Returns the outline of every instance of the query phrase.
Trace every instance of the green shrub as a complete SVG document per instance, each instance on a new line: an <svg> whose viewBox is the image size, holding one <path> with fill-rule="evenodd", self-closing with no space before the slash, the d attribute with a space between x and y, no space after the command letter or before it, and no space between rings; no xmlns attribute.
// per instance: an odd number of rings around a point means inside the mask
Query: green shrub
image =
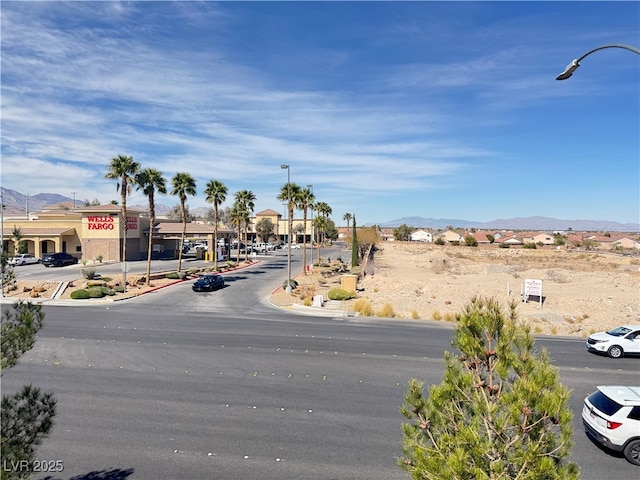
<svg viewBox="0 0 640 480"><path fill-rule="evenodd" d="M103 287L100 287L103 293L108 296L112 296L115 295L115 291L112 289L106 286L101 286Z"/></svg>
<svg viewBox="0 0 640 480"><path fill-rule="evenodd" d="M87 284L87 288L96 287L101 287L106 284L105 283L104 281L88 281Z"/></svg>
<svg viewBox="0 0 640 480"><path fill-rule="evenodd" d="M296 289L298 286L298 282L294 279L290 279L290 283L292 290ZM284 280L282 286L283 289L286 289L287 285L287 280Z"/></svg>
<svg viewBox="0 0 640 480"><path fill-rule="evenodd" d="M79 289L72 292L71 293L70 298L73 299L86 299L90 298L89 295L88 291L84 289Z"/></svg>
<svg viewBox="0 0 640 480"><path fill-rule="evenodd" d="M111 282L112 280L112 278L110 277L101 277L101 279L105 282Z"/></svg>
<svg viewBox="0 0 640 480"><path fill-rule="evenodd" d="M81 271L84 278L89 279L87 280L92 280L96 278L96 272L95 268L83 268Z"/></svg>
<svg viewBox="0 0 640 480"><path fill-rule="evenodd" d="M535 243L527 243L523 245L524 250L525 249L537 249L537 247Z"/></svg>
<svg viewBox="0 0 640 480"><path fill-rule="evenodd" d="M200 273L200 269L198 268L191 268L186 271L186 275L188 276L192 276L197 274Z"/></svg>
<svg viewBox="0 0 640 480"><path fill-rule="evenodd" d="M355 292L351 292L340 288L332 288L328 293L328 298L331 300L347 300L355 297Z"/></svg>
<svg viewBox="0 0 640 480"><path fill-rule="evenodd" d="M105 295L102 290L102 287L91 287L87 289L90 298L101 298L105 296Z"/></svg>
<svg viewBox="0 0 640 480"><path fill-rule="evenodd" d="M117 285L112 289L117 293L123 293L124 291L124 287L121 285Z"/></svg>
<svg viewBox="0 0 640 480"><path fill-rule="evenodd" d="M167 279L180 279L179 273L177 272L170 272L165 275Z"/></svg>

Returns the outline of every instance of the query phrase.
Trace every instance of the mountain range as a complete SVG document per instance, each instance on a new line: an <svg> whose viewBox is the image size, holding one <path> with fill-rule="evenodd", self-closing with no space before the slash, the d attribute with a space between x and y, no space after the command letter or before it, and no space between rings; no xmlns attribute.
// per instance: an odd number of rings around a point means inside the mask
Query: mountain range
<svg viewBox="0 0 640 480"><path fill-rule="evenodd" d="M572 220L560 219L539 216L525 217L517 217L509 219L498 219L486 222L479 222L456 219L439 219L411 216L376 224L383 228L396 228L403 225L415 228L427 228L440 229L450 226L461 228L473 228L485 230L523 230L546 231L565 231L570 229L574 231L605 232L640 232L640 223L621 223L613 221L576 219ZM14 215L23 214L27 211L39 211L46 205L68 202L72 205L75 199L52 193L42 193L27 196L17 191L0 187L5 214ZM172 208L162 204L156 204L156 215L164 215ZM190 209L190 213L203 217L208 209L204 207ZM148 205L129 205L131 209L146 211ZM76 199L76 205L81 206L84 201Z"/></svg>

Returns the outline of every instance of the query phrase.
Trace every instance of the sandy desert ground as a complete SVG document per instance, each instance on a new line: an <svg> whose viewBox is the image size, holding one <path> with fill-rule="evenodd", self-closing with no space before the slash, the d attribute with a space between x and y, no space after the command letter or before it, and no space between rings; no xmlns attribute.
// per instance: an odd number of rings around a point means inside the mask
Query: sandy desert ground
<svg viewBox="0 0 640 480"><path fill-rule="evenodd" d="M493 297L505 303L513 299L519 300L525 279L542 280L543 304L536 302L519 303L518 312L520 319L530 324L535 333L585 336L592 332L627 323L638 323L638 313L640 309L640 258L601 253L550 249L504 249L493 247L438 246L424 243L387 242L379 245L379 250L375 255L375 273L364 277L358 284L365 289L359 296L369 299L375 312L390 303L397 317L429 319L445 319L460 311L470 298L476 295Z"/></svg>

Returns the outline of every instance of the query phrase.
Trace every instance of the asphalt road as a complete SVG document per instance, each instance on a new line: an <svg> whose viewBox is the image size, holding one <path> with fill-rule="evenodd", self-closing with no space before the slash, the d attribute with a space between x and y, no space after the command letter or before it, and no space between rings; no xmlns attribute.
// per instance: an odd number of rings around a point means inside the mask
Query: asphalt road
<svg viewBox="0 0 640 480"><path fill-rule="evenodd" d="M87 306L46 306L45 325L34 348L1 378L4 395L30 383L55 392L59 408L52 434L38 448L38 460L62 461L64 472L40 472L38 479L108 480L141 479L408 479L396 464L402 444L400 407L408 379L416 377L428 384L441 382L443 371L442 353L449 348L452 326L436 322L302 316L274 309L264 298L286 278L286 252L279 252L253 267L228 274L225 289L210 293L193 293L189 284L178 285L131 300ZM548 348L565 384L573 390L571 405L575 415L573 459L580 465L583 479L637 480L640 471L620 457L602 451L585 436L579 417L583 398L599 384L639 384L638 358L614 360L586 353L583 339L543 338L536 345ZM294 251L292 270L300 270L301 251Z"/></svg>

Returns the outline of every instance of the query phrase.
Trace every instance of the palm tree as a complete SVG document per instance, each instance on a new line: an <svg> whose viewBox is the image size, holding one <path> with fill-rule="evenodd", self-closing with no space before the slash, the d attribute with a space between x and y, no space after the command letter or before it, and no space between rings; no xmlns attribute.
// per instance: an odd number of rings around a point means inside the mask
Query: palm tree
<svg viewBox="0 0 640 480"><path fill-rule="evenodd" d="M303 242L303 271L304 275L307 275L307 271L306 264L307 266L306 243L306 238L307 218L308 210L313 207L313 202L315 201L315 197L310 187L308 187L301 190L299 195L297 199L297 208L303 211L303 225L304 229Z"/></svg>
<svg viewBox="0 0 640 480"><path fill-rule="evenodd" d="M241 236L242 228L245 223L249 221L249 214L244 204L236 200L230 212L230 216L232 224L237 227L237 241L238 249L236 262L239 266L240 260L241 240ZM247 254L247 246L245 241L245 257Z"/></svg>
<svg viewBox="0 0 640 480"><path fill-rule="evenodd" d="M324 227L322 231L322 242L324 242L326 234L326 230L328 222L329 217L332 213L332 209L327 203L323 202L316 202L316 211L318 212L318 216L324 218Z"/></svg>
<svg viewBox="0 0 640 480"><path fill-rule="evenodd" d="M325 217L321 215L319 215L313 219L313 224L316 231L320 233L325 231L327 227L327 221ZM321 238L319 238L317 243L318 251L318 264L320 261Z"/></svg>
<svg viewBox="0 0 640 480"><path fill-rule="evenodd" d="M214 270L217 271L218 265L218 235L217 237L219 218L219 205L225 201L228 191L226 186L222 182L215 180L210 180L206 185L204 192L206 196L206 201L209 203L213 203L214 207Z"/></svg>
<svg viewBox="0 0 640 480"><path fill-rule="evenodd" d="M146 284L150 287L150 271L152 252L152 242L155 219L155 192L163 194L167 194L166 185L166 181L161 171L151 168L146 168L136 175L135 182L137 185L137 190L141 189L148 196L150 220L149 227L148 250Z"/></svg>
<svg viewBox="0 0 640 480"><path fill-rule="evenodd" d="M255 194L249 190L243 190L236 193L235 196L236 202L242 205L243 209L246 214L243 222L244 228L245 246L248 242L248 230L250 223L250 217L253 211L255 206L254 202L256 198ZM245 247L245 261L248 261L248 251Z"/></svg>
<svg viewBox="0 0 640 480"><path fill-rule="evenodd" d="M289 240L291 233L291 224L293 217L294 210L297 204L297 199L300 197L302 189L295 183L291 182L286 184L282 186L280 193L277 197L278 201L287 202L288 210L288 230L287 234Z"/></svg>
<svg viewBox="0 0 640 480"><path fill-rule="evenodd" d="M178 172L172 179L172 184L173 188L170 194L179 196L182 216L183 227L179 251L179 261L177 271L181 272L181 266L184 243L186 232L187 217L185 203L188 195L195 196L196 194L196 183L193 177L189 173L183 172Z"/></svg>
<svg viewBox="0 0 640 480"><path fill-rule="evenodd" d="M349 228L351 219L353 218L352 214L349 213L345 213L343 217L344 220L346 220L347 226L347 231Z"/></svg>
<svg viewBox="0 0 640 480"><path fill-rule="evenodd" d="M127 195L131 193L131 183L135 182L134 177L140 170L140 164L134 161L132 156L119 155L116 157L112 158L111 162L108 167L108 171L104 178L117 180L117 190L121 195L121 215L122 217L120 222L122 230L122 261L126 263L127 227L127 214L126 199Z"/></svg>

